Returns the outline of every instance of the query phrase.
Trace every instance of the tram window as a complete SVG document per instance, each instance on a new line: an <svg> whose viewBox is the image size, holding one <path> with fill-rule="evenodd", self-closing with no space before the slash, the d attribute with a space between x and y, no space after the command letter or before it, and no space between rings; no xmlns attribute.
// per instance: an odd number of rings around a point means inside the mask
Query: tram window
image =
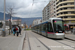
<svg viewBox="0 0 75 50"><path fill-rule="evenodd" d="M0 22L0 28L2 28L3 24L4 23Z"/></svg>
<svg viewBox="0 0 75 50"><path fill-rule="evenodd" d="M54 29L55 32L64 31L64 28L62 20L55 20L53 21Z"/></svg>
<svg viewBox="0 0 75 50"><path fill-rule="evenodd" d="M43 24L43 31L46 31L46 24Z"/></svg>
<svg viewBox="0 0 75 50"><path fill-rule="evenodd" d="M47 26L47 31L49 32L53 32L52 26L51 23L48 23Z"/></svg>

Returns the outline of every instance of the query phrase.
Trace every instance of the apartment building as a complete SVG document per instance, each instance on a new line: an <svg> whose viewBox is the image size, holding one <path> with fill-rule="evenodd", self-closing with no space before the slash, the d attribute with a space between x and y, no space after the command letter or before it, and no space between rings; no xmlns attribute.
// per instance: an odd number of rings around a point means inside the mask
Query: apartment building
<svg viewBox="0 0 75 50"><path fill-rule="evenodd" d="M35 19L33 22L32 26L34 26L39 24L43 21L40 19Z"/></svg>
<svg viewBox="0 0 75 50"><path fill-rule="evenodd" d="M51 0L43 10L42 13L43 11L43 16L42 20L45 21L49 19L49 18L56 17L56 4L55 0Z"/></svg>
<svg viewBox="0 0 75 50"><path fill-rule="evenodd" d="M75 1L73 0L56 0L56 14L58 18L62 18L63 19L65 24L71 29L73 29L75 26L75 4L74 6Z"/></svg>

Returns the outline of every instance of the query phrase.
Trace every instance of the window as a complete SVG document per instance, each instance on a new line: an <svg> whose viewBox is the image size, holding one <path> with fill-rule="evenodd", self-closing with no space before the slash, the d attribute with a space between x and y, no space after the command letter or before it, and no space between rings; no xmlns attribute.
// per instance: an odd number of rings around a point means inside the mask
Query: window
<svg viewBox="0 0 75 50"><path fill-rule="evenodd" d="M63 24L64 26L64 24L62 20L53 20L54 31L57 32L58 32L62 33L64 30Z"/></svg>
<svg viewBox="0 0 75 50"><path fill-rule="evenodd" d="M62 2L62 0L59 0L59 2Z"/></svg>
<svg viewBox="0 0 75 50"><path fill-rule="evenodd" d="M64 16L64 18L68 18L68 16Z"/></svg>
<svg viewBox="0 0 75 50"><path fill-rule="evenodd" d="M75 16L74 16L70 18L75 18Z"/></svg>
<svg viewBox="0 0 75 50"><path fill-rule="evenodd" d="M64 8L64 10L66 9L68 8Z"/></svg>
<svg viewBox="0 0 75 50"><path fill-rule="evenodd" d="M67 3L64 3L64 5L67 5Z"/></svg>
<svg viewBox="0 0 75 50"><path fill-rule="evenodd" d="M64 12L64 14L68 14L68 12Z"/></svg>
<svg viewBox="0 0 75 50"><path fill-rule="evenodd" d="M70 13L75 14L74 10L73 12Z"/></svg>
<svg viewBox="0 0 75 50"><path fill-rule="evenodd" d="M51 23L47 23L47 31L49 32L53 32L52 24Z"/></svg>
<svg viewBox="0 0 75 50"><path fill-rule="evenodd" d="M4 23L0 22L0 28L2 28L3 24Z"/></svg>
<svg viewBox="0 0 75 50"><path fill-rule="evenodd" d="M42 29L42 31L46 31L46 24L43 24Z"/></svg>

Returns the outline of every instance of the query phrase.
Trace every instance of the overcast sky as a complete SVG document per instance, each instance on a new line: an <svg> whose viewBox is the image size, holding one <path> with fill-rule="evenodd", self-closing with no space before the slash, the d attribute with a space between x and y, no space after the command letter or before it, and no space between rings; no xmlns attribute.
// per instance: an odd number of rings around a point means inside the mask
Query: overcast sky
<svg viewBox="0 0 75 50"><path fill-rule="evenodd" d="M42 17L42 11L44 7L48 4L49 0L34 0L34 2L33 4L33 0L6 0L6 10L11 7L13 7L14 11L12 12L17 13L13 15L17 17L25 18L38 17ZM0 0L0 12L3 12L4 0Z"/></svg>

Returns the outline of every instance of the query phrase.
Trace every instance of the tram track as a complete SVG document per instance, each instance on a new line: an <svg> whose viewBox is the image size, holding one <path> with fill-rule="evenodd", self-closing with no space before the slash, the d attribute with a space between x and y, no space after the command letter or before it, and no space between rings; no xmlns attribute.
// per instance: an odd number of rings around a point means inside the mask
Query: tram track
<svg viewBox="0 0 75 50"><path fill-rule="evenodd" d="M46 48L46 50L52 50L37 38L35 35L34 36L32 32L29 34L32 36L36 39L33 39L34 41L37 45L38 48L40 48L41 47L41 49L42 49L41 45L44 46ZM28 32L26 32L26 35L28 40L28 46L29 46L29 50L32 50L32 46L31 46L31 43L29 38ZM38 44L40 43L41 45ZM36 40L38 40L36 41ZM37 42L38 41L38 42ZM40 50L40 49L39 50Z"/></svg>
<svg viewBox="0 0 75 50"><path fill-rule="evenodd" d="M72 44L75 43L75 41L69 39L66 39L62 40L53 40L59 43L63 44L74 49L75 49L75 45L73 46L69 44L72 43ZM65 44L65 42L66 42L66 43ZM68 44L68 42L69 42L69 43Z"/></svg>
<svg viewBox="0 0 75 50"><path fill-rule="evenodd" d="M63 40L59 39L55 39L51 38L53 39L49 38L47 38L52 40L53 40L57 42L65 45L74 49L75 49L75 45L74 46L66 44L67 43L63 42ZM65 39L64 37L64 41L69 42L73 44L75 44L75 41L75 40L70 39L66 38ZM44 37L46 38L48 37Z"/></svg>
<svg viewBox="0 0 75 50"><path fill-rule="evenodd" d="M75 43L75 40L73 40L65 38L64 40L69 41L67 42Z"/></svg>
<svg viewBox="0 0 75 50"><path fill-rule="evenodd" d="M66 46L69 47L70 49L75 49L75 47L74 47L75 45L72 46L72 45L69 44L62 41L66 41L66 42L69 42L74 44L75 42L67 39L64 39L65 40L51 39L51 38L44 37L40 35L35 33L36 33L30 32L31 33L27 32L28 36L31 35L33 38L35 38L35 39L33 39L35 42L34 44L37 43L37 48L40 48L41 46L36 42L36 40L39 41L39 43L46 47L45 48L47 48L47 50L57 49L56 50L60 48L51 48L51 46L57 46L58 47L58 46L61 46L61 48L65 49L65 48L63 48L63 46L66 47ZM56 41L56 43L58 43L58 45L57 44L55 45L53 44L53 45L50 45L51 43L48 45L48 43L46 43L46 41ZM39 50L42 50L42 49L39 49ZM29 39L29 41L31 40ZM31 45L30 46L32 47ZM44 39L44 38L46 38ZM29 42L31 44L30 42ZM59 45L59 44L61 44ZM35 50L37 50L35 49ZM68 49L68 48L67 48ZM32 50L32 49L31 49Z"/></svg>
<svg viewBox="0 0 75 50"><path fill-rule="evenodd" d="M48 47L42 42L35 36L32 34L38 41L42 44L49 50L52 50Z"/></svg>
<svg viewBox="0 0 75 50"><path fill-rule="evenodd" d="M26 34L28 41L29 50L31 50L31 46L30 43L28 34L27 34ZM27 31L25 32L27 33Z"/></svg>

